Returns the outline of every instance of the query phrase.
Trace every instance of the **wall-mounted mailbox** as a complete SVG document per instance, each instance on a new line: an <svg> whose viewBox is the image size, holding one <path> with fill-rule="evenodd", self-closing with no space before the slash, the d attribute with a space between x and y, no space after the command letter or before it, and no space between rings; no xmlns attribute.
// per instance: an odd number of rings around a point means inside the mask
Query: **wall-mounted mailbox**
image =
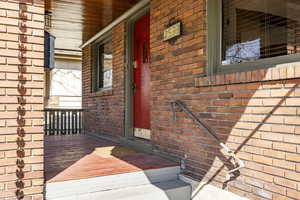
<svg viewBox="0 0 300 200"><path fill-rule="evenodd" d="M44 64L45 68L52 70L55 66L55 60L54 56L55 52L55 37L49 33L45 31L45 35L44 52Z"/></svg>

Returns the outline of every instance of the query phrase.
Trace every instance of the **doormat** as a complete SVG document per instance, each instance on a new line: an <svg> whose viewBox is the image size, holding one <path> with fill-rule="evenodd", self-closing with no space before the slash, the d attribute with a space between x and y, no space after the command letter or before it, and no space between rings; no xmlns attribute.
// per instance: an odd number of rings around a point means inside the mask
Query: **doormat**
<svg viewBox="0 0 300 200"><path fill-rule="evenodd" d="M122 146L109 146L107 147L103 147L95 148L94 153L102 157L121 157L129 155L131 155L139 153L141 153L131 148Z"/></svg>

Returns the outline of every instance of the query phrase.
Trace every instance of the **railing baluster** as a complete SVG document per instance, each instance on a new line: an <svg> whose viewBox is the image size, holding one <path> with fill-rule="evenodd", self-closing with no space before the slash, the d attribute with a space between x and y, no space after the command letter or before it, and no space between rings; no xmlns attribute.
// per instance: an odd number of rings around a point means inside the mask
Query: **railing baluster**
<svg viewBox="0 0 300 200"><path fill-rule="evenodd" d="M44 113L45 122L44 127L44 131L47 136L48 134L47 127L48 119L47 121L47 116L48 112L46 110Z"/></svg>
<svg viewBox="0 0 300 200"><path fill-rule="evenodd" d="M79 121L78 119L79 123L79 134L81 134L82 130L82 112L80 111L78 111Z"/></svg>
<svg viewBox="0 0 300 200"><path fill-rule="evenodd" d="M72 118L72 124L71 122L72 128L72 134L75 134L75 111L74 110L70 111L72 112L71 117L72 115L71 120Z"/></svg>
<svg viewBox="0 0 300 200"><path fill-rule="evenodd" d="M60 112L60 134L63 135L63 112Z"/></svg>
<svg viewBox="0 0 300 200"><path fill-rule="evenodd" d="M49 112L51 113L51 135L55 135L55 112L51 112L53 111Z"/></svg>
<svg viewBox="0 0 300 200"><path fill-rule="evenodd" d="M62 117L61 115L62 121L62 134L65 135L65 111L62 111L61 113Z"/></svg>
<svg viewBox="0 0 300 200"><path fill-rule="evenodd" d="M63 128L64 131L65 136L67 133L67 122L66 111L63 111L64 115L64 130Z"/></svg>
<svg viewBox="0 0 300 200"><path fill-rule="evenodd" d="M70 132L70 111L68 111L67 110L66 115L67 123L66 121L67 127L67 133L69 136Z"/></svg>
<svg viewBox="0 0 300 200"><path fill-rule="evenodd" d="M57 109L57 111L55 111L56 115L56 135L60 135L61 134L60 123L60 113Z"/></svg>
<svg viewBox="0 0 300 200"><path fill-rule="evenodd" d="M77 135L78 131L78 112L75 112L75 132Z"/></svg>
<svg viewBox="0 0 300 200"><path fill-rule="evenodd" d="M50 135L50 113L47 111L45 112L47 116L46 120L47 119L45 123L47 131L47 135Z"/></svg>
<svg viewBox="0 0 300 200"><path fill-rule="evenodd" d="M73 134L73 111L70 111L70 123L69 121L70 127L70 134Z"/></svg>
<svg viewBox="0 0 300 200"><path fill-rule="evenodd" d="M72 130L73 128L73 134L76 134L76 113L77 112L73 111L73 121L72 126L73 124Z"/></svg>
<svg viewBox="0 0 300 200"><path fill-rule="evenodd" d="M50 135L54 135L55 134L54 130L55 132L55 126L54 128L55 122L55 116L53 112L50 112Z"/></svg>
<svg viewBox="0 0 300 200"><path fill-rule="evenodd" d="M65 111L60 112L62 113L62 117L61 115L62 119L62 134L65 135L66 134L65 131L65 123L66 125L65 120Z"/></svg>

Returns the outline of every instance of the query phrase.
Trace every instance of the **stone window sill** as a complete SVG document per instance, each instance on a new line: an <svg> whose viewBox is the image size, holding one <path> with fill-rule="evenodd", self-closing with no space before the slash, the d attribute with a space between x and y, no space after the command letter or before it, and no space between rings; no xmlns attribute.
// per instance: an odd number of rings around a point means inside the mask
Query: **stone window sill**
<svg viewBox="0 0 300 200"><path fill-rule="evenodd" d="M113 95L113 89L111 88L106 88L108 89L103 89L99 91L92 93L92 96L97 97L105 96L109 96Z"/></svg>
<svg viewBox="0 0 300 200"><path fill-rule="evenodd" d="M267 81L280 80L300 78L300 62L296 62L292 63L284 64L277 65L273 67L265 69L261 69L243 72L236 72L224 74L218 74L210 76L199 77L195 78L195 86L198 87L216 86L234 84L246 83L255 82L262 82Z"/></svg>

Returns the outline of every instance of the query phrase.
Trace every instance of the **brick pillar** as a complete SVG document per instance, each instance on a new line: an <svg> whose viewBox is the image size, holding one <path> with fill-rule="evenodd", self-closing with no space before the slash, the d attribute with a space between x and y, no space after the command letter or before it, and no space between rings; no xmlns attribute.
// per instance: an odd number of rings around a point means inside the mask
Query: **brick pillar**
<svg viewBox="0 0 300 200"><path fill-rule="evenodd" d="M12 1L0 0L0 199L28 199L32 200L43 199L43 126L43 92L44 84L43 55L44 49L43 45L44 41L44 0L26 0Z"/></svg>

